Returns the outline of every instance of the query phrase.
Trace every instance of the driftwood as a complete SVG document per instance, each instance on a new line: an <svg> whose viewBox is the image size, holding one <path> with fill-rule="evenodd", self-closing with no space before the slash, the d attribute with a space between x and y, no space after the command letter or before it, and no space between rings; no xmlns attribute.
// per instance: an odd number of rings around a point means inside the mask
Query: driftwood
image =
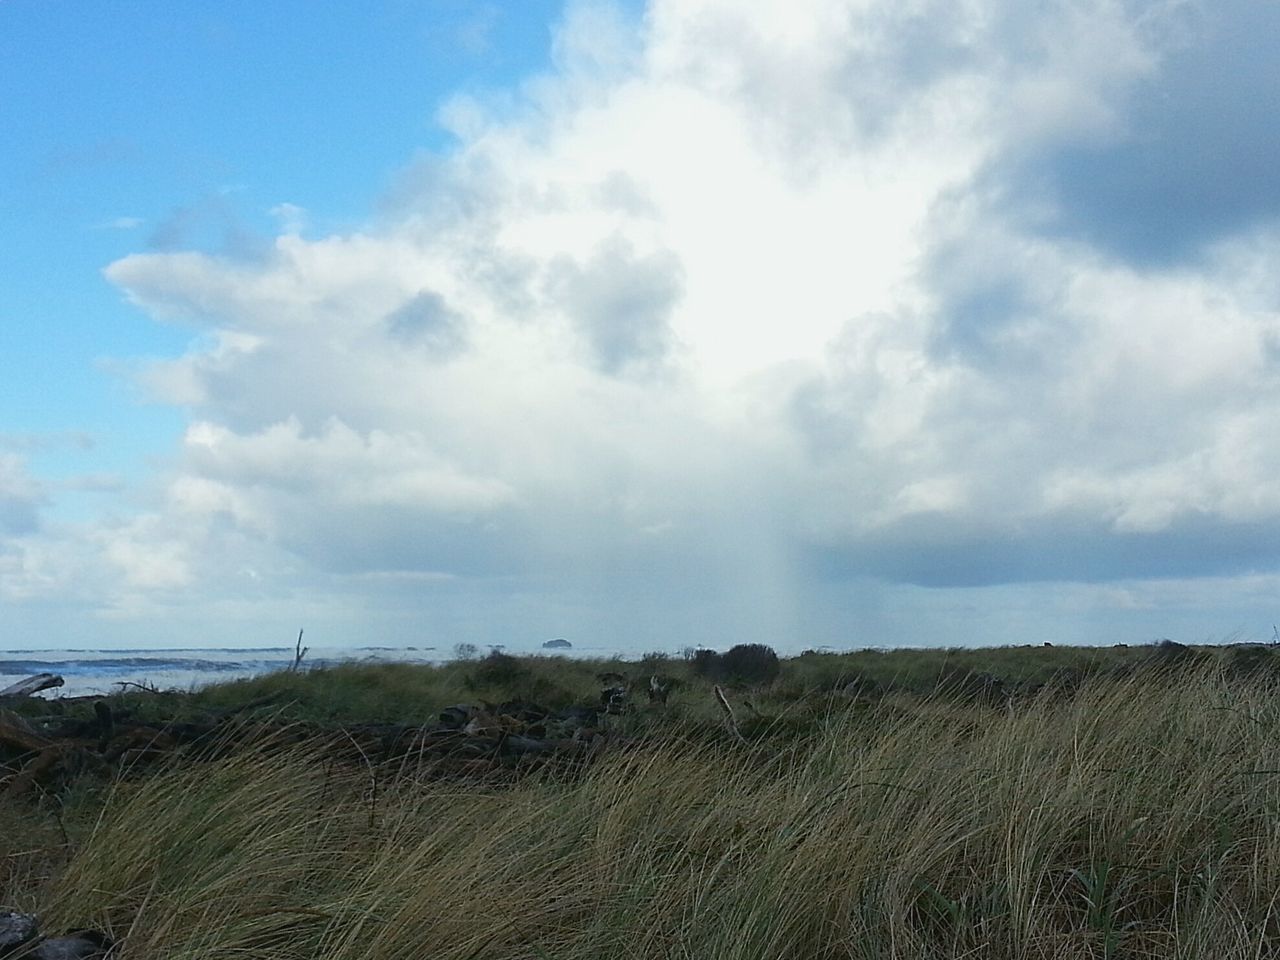
<svg viewBox="0 0 1280 960"><path fill-rule="evenodd" d="M40 673L27 678L0 690L0 697L26 697L47 689L60 687L64 685L64 679L58 675L50 673Z"/></svg>
<svg viewBox="0 0 1280 960"><path fill-rule="evenodd" d="M131 687L143 693L153 694L157 694L161 692L159 688L155 685L144 681L140 683L131 681L117 681L114 685L120 688L120 692L125 692Z"/></svg>
<svg viewBox="0 0 1280 960"><path fill-rule="evenodd" d="M745 738L741 734L735 714L723 690L719 685L715 685L713 689L714 695L720 707L726 718L726 728L740 741L745 742Z"/></svg>
<svg viewBox="0 0 1280 960"><path fill-rule="evenodd" d="M300 667L304 658L309 651L309 647L302 646L303 632L300 628L295 649L295 655L294 660L289 669L290 672L296 672Z"/></svg>
<svg viewBox="0 0 1280 960"><path fill-rule="evenodd" d="M425 724L359 724L336 727L286 721L277 716L250 718L247 711L275 703L275 697L264 697L233 708L207 712L193 719L136 719L128 707L110 699L56 701L48 716L26 717L0 709L0 801L35 791L54 789L85 770L134 776L169 762L178 753L209 760L247 748L274 750L305 744L319 759L365 764L401 775L508 779L533 766L551 764L566 770L577 769L608 749L625 748L630 741L605 731L603 707L582 705L550 710L528 701L510 701L500 704L458 704L443 709L437 722Z"/></svg>
<svg viewBox="0 0 1280 960"><path fill-rule="evenodd" d="M43 733L19 715L7 710L0 710L0 745L28 752L40 751L55 745L56 741Z"/></svg>

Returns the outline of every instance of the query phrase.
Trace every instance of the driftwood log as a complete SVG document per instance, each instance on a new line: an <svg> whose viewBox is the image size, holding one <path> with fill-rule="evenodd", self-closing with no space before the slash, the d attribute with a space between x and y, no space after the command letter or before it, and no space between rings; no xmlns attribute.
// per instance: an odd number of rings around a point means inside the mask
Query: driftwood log
<svg viewBox="0 0 1280 960"><path fill-rule="evenodd" d="M22 717L8 710L0 710L0 746L13 747L23 751L40 751L55 745L56 741L43 733Z"/></svg>
<svg viewBox="0 0 1280 960"><path fill-rule="evenodd" d="M280 716L249 717L251 709L272 704L272 697L254 700L234 708L207 712L191 718L143 719L117 700L88 698L51 702L49 716L31 716L0 708L0 803L23 794L58 788L85 771L132 777L168 763L177 753L207 761L246 749L291 749L304 743L318 758L381 767L396 775L496 778L502 782L533 767L548 764L567 770L580 768L606 750L625 748L630 741L606 729L606 710L590 704L552 710L524 700L495 704L458 704L443 709L437 722L424 724L347 724L339 726L284 721Z"/></svg>
<svg viewBox="0 0 1280 960"><path fill-rule="evenodd" d="M40 673L17 682L0 690L0 697L27 697L44 690L64 686L64 680L61 676L50 673Z"/></svg>

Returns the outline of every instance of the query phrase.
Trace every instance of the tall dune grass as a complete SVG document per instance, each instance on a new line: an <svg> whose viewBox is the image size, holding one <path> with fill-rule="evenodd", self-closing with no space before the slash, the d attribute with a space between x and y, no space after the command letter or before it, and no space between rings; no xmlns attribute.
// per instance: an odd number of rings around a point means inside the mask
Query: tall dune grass
<svg viewBox="0 0 1280 960"><path fill-rule="evenodd" d="M1091 680L1069 697L1050 689L1010 708L891 696L875 705L832 706L810 734L777 738L762 723L757 742L685 737L678 730L603 758L579 773L533 773L504 788L438 780L342 759L318 743L283 750L268 747L116 784L63 870L39 891L47 928L95 923L123 940L122 959L327 958L332 960L690 958L709 960L864 958L1256 958L1280 950L1280 709L1273 686L1261 680L1229 679L1216 668Z"/></svg>

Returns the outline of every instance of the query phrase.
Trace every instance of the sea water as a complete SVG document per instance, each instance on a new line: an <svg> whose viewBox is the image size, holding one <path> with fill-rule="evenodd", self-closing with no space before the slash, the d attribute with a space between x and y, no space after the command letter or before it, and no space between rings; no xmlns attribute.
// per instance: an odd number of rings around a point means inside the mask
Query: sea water
<svg viewBox="0 0 1280 960"><path fill-rule="evenodd" d="M262 647L254 648L86 649L0 649L0 689L35 674L52 673L63 677L64 685L39 694L45 697L101 695L117 692L134 684L162 689L191 690L213 683L251 677L290 668L294 661L295 647ZM454 647L409 646L311 647L301 665L307 670L347 663L437 664L454 659L459 655L482 656L497 649L517 655L538 654L601 657L626 656L625 652L602 644L574 644L572 649L545 649L537 642L472 647L463 652Z"/></svg>

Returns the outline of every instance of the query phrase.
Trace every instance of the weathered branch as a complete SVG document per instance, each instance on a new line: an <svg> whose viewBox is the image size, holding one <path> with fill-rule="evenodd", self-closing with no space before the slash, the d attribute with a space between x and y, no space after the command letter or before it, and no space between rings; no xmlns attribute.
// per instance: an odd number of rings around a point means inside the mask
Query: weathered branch
<svg viewBox="0 0 1280 960"><path fill-rule="evenodd" d="M724 692L720 686L716 685L714 688L714 694L722 710L726 716L726 726L735 737L740 741L745 742L745 739L740 732L734 712Z"/></svg>
<svg viewBox="0 0 1280 960"><path fill-rule="evenodd" d="M295 649L295 658L290 668L290 672L294 672L298 670L304 658L309 650L309 648L302 645L303 634L304 630L300 628Z"/></svg>

